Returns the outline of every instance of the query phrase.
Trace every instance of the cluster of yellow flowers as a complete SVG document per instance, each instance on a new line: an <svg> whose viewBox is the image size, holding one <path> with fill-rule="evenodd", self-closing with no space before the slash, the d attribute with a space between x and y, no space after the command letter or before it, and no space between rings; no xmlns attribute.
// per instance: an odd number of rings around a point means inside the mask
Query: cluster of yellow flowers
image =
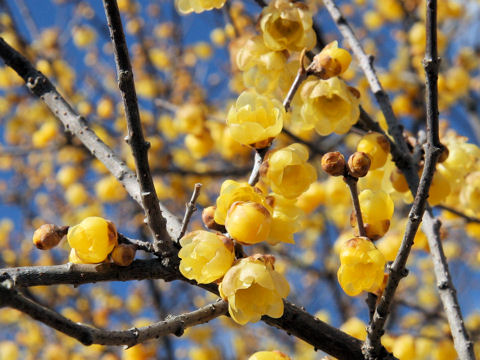
<svg viewBox="0 0 480 360"><path fill-rule="evenodd" d="M67 240L71 248L69 259L71 263L81 264L82 263L87 264L100 263L106 260L110 256L111 260L118 265L123 266L127 266L131 264L135 255L136 249L133 245L127 244L119 244L117 231L115 225L111 222L100 217L87 217L80 223L75 226L60 228L52 224L45 224L39 227L34 233L33 238L33 242L37 248L44 250L48 250L58 245L65 234L67 235Z"/></svg>
<svg viewBox="0 0 480 360"><path fill-rule="evenodd" d="M283 313L283 299L288 295L289 289L288 283L282 275L274 270L274 256L257 254L246 258L235 260L235 256L233 240L244 245L251 245L266 241L272 245L282 242L293 243L293 234L299 230L299 223L303 213L296 205L296 198L307 190L316 177L315 169L308 162L308 152L305 146L300 144L293 144L287 147L267 153L261 167L259 183L255 186L232 180L227 180L222 184L216 205L205 209L202 216L206 226L211 229L219 229L224 226L229 236L201 230L189 233L180 240L182 248L178 254L181 260L180 270L185 277L201 283L220 282L219 289L221 296L229 302L229 313L236 322L241 324L258 321L262 315L280 317ZM274 192L269 195L265 192L268 184Z"/></svg>

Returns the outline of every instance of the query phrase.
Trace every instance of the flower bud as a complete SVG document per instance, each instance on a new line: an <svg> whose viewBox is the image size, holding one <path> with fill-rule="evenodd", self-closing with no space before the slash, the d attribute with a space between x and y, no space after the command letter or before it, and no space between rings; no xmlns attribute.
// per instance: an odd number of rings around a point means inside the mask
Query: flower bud
<svg viewBox="0 0 480 360"><path fill-rule="evenodd" d="M349 157L348 162L348 169L351 175L358 178L363 177L367 174L370 167L371 161L368 155L362 152L355 152Z"/></svg>
<svg viewBox="0 0 480 360"><path fill-rule="evenodd" d="M224 226L221 225L215 222L214 217L216 209L216 206L209 206L202 211L202 220L206 227L209 229L217 231L224 232Z"/></svg>
<svg viewBox="0 0 480 360"><path fill-rule="evenodd" d="M76 251L76 255L81 259L83 263L99 263L104 261L118 243L117 236L117 232L114 224L100 217L87 217L79 224L69 228L67 238L70 246Z"/></svg>
<svg viewBox="0 0 480 360"><path fill-rule="evenodd" d="M68 227L59 227L53 224L45 224L36 229L33 235L33 242L35 246L39 249L44 250L48 250L58 245L61 240L68 230Z"/></svg>
<svg viewBox="0 0 480 360"><path fill-rule="evenodd" d="M443 146L443 149L441 154L438 160L438 163L441 163L448 159L449 154L449 150L447 146Z"/></svg>
<svg viewBox="0 0 480 360"><path fill-rule="evenodd" d="M130 265L133 261L135 256L136 250L135 246L130 244L118 244L113 250L110 256L111 256L112 261L116 264L120 266L126 266Z"/></svg>
<svg viewBox="0 0 480 360"><path fill-rule="evenodd" d="M235 202L230 208L226 216L225 226L230 235L238 242L249 245L259 243L266 240L270 232L272 217L269 211L261 204L254 202Z"/></svg>
<svg viewBox="0 0 480 360"><path fill-rule="evenodd" d="M321 165L323 170L327 173L332 176L340 176L344 174L346 165L344 157L340 152L329 152L324 154L321 160Z"/></svg>
<svg viewBox="0 0 480 360"><path fill-rule="evenodd" d="M320 53L316 55L313 59L313 70L317 76L324 80L328 79L332 77L340 75L345 72L348 68L350 64L351 60L351 56L349 52L344 49L338 47L338 41L333 41L324 47Z"/></svg>

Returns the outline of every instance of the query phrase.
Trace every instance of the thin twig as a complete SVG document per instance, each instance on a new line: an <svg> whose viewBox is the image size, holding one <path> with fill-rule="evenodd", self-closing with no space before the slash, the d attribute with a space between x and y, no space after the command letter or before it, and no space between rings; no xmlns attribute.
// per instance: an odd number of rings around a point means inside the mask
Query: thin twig
<svg viewBox="0 0 480 360"><path fill-rule="evenodd" d="M351 196L358 227L360 236L367 237L366 230L364 226L362 214L358 196L358 191L357 186L358 178L352 176L347 174L343 179L347 185L350 191Z"/></svg>
<svg viewBox="0 0 480 360"><path fill-rule="evenodd" d="M186 328L207 322L219 316L227 314L228 308L228 303L223 300L218 301L191 312L171 317L163 321L158 322L148 326L138 328L134 327L128 330L105 330L92 327L92 326L74 322L58 313L27 298L18 291L12 287L12 283L7 280L0 285L0 305L12 307L49 326L63 333L76 339L85 345L99 344L102 345L126 345L130 347L142 342L170 334L181 336Z"/></svg>
<svg viewBox="0 0 480 360"><path fill-rule="evenodd" d="M468 223L480 223L480 218L472 217L463 213L460 211L455 209L448 206L442 205L437 205L436 207L441 209L452 213L462 218Z"/></svg>
<svg viewBox="0 0 480 360"><path fill-rule="evenodd" d="M260 168L264 160L265 156L268 151L269 148L265 148L261 149L256 149L255 153L254 164L251 174L249 178L248 183L249 185L253 186L258 182L260 175Z"/></svg>
<svg viewBox="0 0 480 360"><path fill-rule="evenodd" d="M144 138L140 118L132 67L131 65L119 10L116 0L104 0L103 2L114 50L117 73L118 83L124 104L128 130L128 135L125 140L131 147L136 166L137 178L140 184L142 203L145 211L146 221L150 228L154 237L154 244L156 251L163 255L168 255L171 250L172 243L166 229L166 219L163 217L153 182L148 161L148 149L150 145Z"/></svg>
<svg viewBox="0 0 480 360"><path fill-rule="evenodd" d="M121 243L133 245L137 248L136 249L144 251L150 253L154 253L154 248L152 243L140 240L135 239L131 239L122 234L118 233L118 242Z"/></svg>
<svg viewBox="0 0 480 360"><path fill-rule="evenodd" d="M200 194L200 190L203 184L199 183L194 184L194 189L190 200L186 205L186 209L182 223L181 230L179 235L176 240L177 244L184 235L185 235L188 225L193 214L197 209L195 205L197 199Z"/></svg>
<svg viewBox="0 0 480 360"><path fill-rule="evenodd" d="M439 220L434 217L431 207L427 209L423 218L422 229L427 237L434 268L437 284L437 288L450 328L455 348L460 359L471 360L475 360L474 348L466 329L457 296L457 293L451 277L447 261L441 242L440 230L441 224Z"/></svg>
<svg viewBox="0 0 480 360"><path fill-rule="evenodd" d="M440 232L441 222L433 216L432 210L428 208L424 217L424 232L429 234L428 241L433 262L439 294L448 320L455 348L460 359L471 360L475 359L473 344L469 338L464 323L455 288L453 284L441 243ZM424 62L424 67L426 75L426 104L427 138L425 168L424 173L430 165L432 176L435 169L436 162L444 149L439 138L438 85L437 87L439 65L440 61L437 50L437 0L427 0L426 5L426 48ZM423 186L421 177L419 189Z"/></svg>

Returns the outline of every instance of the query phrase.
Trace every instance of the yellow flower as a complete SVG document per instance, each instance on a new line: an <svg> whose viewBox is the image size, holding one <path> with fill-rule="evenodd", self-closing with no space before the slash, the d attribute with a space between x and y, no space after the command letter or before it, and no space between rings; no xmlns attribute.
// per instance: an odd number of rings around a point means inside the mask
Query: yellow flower
<svg viewBox="0 0 480 360"><path fill-rule="evenodd" d="M221 278L227 271L231 267L234 260L234 252L232 240L222 235L202 230L187 233L180 241L182 247L179 252L180 264L180 272L188 279L197 281L199 283L210 283Z"/></svg>
<svg viewBox="0 0 480 360"><path fill-rule="evenodd" d="M253 202L239 202L232 203L232 205L228 211L224 226L232 238L241 243L247 245L256 244L266 240L270 232L272 220L272 218L269 210L259 203Z"/></svg>
<svg viewBox="0 0 480 360"><path fill-rule="evenodd" d="M379 133L374 132L370 132L362 137L357 146L357 152L361 152L366 153L369 157L371 161L370 170L374 170L379 168L385 165L388 155L390 151L390 144L385 136Z"/></svg>
<svg viewBox="0 0 480 360"><path fill-rule="evenodd" d="M217 224L224 225L228 210L235 202L240 201L246 202L249 201L261 204L270 210L270 207L267 203L265 197L259 189L251 186L245 182L239 182L232 180L227 180L222 183L219 197L217 198L214 219Z"/></svg>
<svg viewBox="0 0 480 360"><path fill-rule="evenodd" d="M76 256L85 263L98 263L104 261L111 252L117 243L117 232L114 224L100 217L87 217L80 224L70 227L68 231L67 238L69 244L75 251Z"/></svg>
<svg viewBox="0 0 480 360"><path fill-rule="evenodd" d="M40 128L40 129L34 132L32 138L32 142L35 147L39 148L43 148L49 145L55 138L58 132L58 128L57 124L53 121L46 121Z"/></svg>
<svg viewBox="0 0 480 360"><path fill-rule="evenodd" d="M305 145L295 143L278 150L270 154L267 159L262 165L262 176L270 186L272 191L287 198L296 198L308 189L311 184L315 181L317 177L315 169L311 164L307 163L308 157L308 151Z"/></svg>
<svg viewBox="0 0 480 360"><path fill-rule="evenodd" d="M338 41L333 41L325 46L320 53L315 56L313 60L315 66L314 69L316 75L325 80L330 78L336 76L343 74L348 68L350 64L351 60L351 56L349 52L344 49L338 47Z"/></svg>
<svg viewBox="0 0 480 360"><path fill-rule="evenodd" d="M272 245L282 242L293 244L294 240L293 234L299 231L301 227L301 221L305 213L296 205L297 199L288 199L276 194L270 195L274 200L272 218L272 223L270 233L266 241Z"/></svg>
<svg viewBox="0 0 480 360"><path fill-rule="evenodd" d="M263 93L271 92L276 89L280 78L285 70L287 56L282 52L273 51L265 46L263 41L260 36L255 36L247 41L239 50L236 57L236 62L238 67L243 73L243 81L245 86L255 88L258 92Z"/></svg>
<svg viewBox="0 0 480 360"><path fill-rule="evenodd" d="M126 191L114 176L109 175L96 183L95 187L95 191L99 200L107 202L116 202L120 201L124 199L126 195Z"/></svg>
<svg viewBox="0 0 480 360"><path fill-rule="evenodd" d="M312 15L307 6L298 2L292 2L288 0L273 0L263 9L260 24L265 45L271 49L277 51L285 50L294 51L300 51L304 48L311 49L315 46L316 40L315 34L312 28Z"/></svg>
<svg viewBox="0 0 480 360"><path fill-rule="evenodd" d="M285 354L279 351L275 350L273 351L263 351L257 352L252 355L247 359L249 360L290 360L290 357L289 357Z"/></svg>
<svg viewBox="0 0 480 360"><path fill-rule="evenodd" d="M344 81L335 76L327 80L310 80L305 83L301 91L301 96L304 103L301 108L301 116L304 122L314 128L319 134L324 136L332 133L343 134L349 131L352 125L355 124L359 116L359 97L357 91L347 86Z"/></svg>
<svg viewBox="0 0 480 360"><path fill-rule="evenodd" d="M220 9L224 4L226 0L175 0L176 7L180 13L185 14L192 13L190 12L200 13L204 11L214 9L212 8Z"/></svg>
<svg viewBox="0 0 480 360"><path fill-rule="evenodd" d="M254 90L247 90L240 94L235 104L230 109L227 116L227 122L232 138L242 144L258 148L268 147L275 137L281 132L286 114L282 104L276 99L261 95Z"/></svg>
<svg viewBox="0 0 480 360"><path fill-rule="evenodd" d="M283 315L284 307L283 300L288 294L290 290L287 280L279 273L274 270L274 260L273 256L256 254L247 258L243 258L226 273L219 287L220 296L229 303L229 313L233 320L242 325L248 322L256 322L260 320L261 316L266 315L277 319Z"/></svg>
<svg viewBox="0 0 480 360"><path fill-rule="evenodd" d="M344 291L350 296L355 296L359 294L363 291L375 291L383 284L384 275L385 259L383 255L368 238L362 237L356 237L342 244L340 250L340 257L341 265L337 274L339 283Z"/></svg>

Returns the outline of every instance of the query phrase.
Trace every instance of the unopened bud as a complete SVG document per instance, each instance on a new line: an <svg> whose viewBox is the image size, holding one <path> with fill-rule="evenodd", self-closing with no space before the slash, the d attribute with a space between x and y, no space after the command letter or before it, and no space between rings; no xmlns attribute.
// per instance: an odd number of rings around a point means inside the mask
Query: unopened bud
<svg viewBox="0 0 480 360"><path fill-rule="evenodd" d="M59 227L53 224L44 224L35 231L33 235L33 242L35 246L39 249L44 250L48 250L58 245L61 240L66 234L69 228L65 226L63 227Z"/></svg>
<svg viewBox="0 0 480 360"><path fill-rule="evenodd" d="M324 154L321 160L321 165L323 170L327 173L332 176L340 176L344 174L345 170L345 165L346 165L344 157L340 152L329 152Z"/></svg>
<svg viewBox="0 0 480 360"><path fill-rule="evenodd" d="M447 146L443 146L443 149L441 154L438 160L439 163L441 163L448 159L449 154L449 150Z"/></svg>
<svg viewBox="0 0 480 360"><path fill-rule="evenodd" d="M314 57L312 63L311 67L314 74L324 80L328 79L332 77L337 76L341 74L347 70L349 65L351 61L351 56L348 51L338 47L337 41L334 41L326 46L321 52Z"/></svg>
<svg viewBox="0 0 480 360"><path fill-rule="evenodd" d="M367 174L370 167L371 161L368 155L362 152L355 152L349 157L348 162L348 169L351 175L358 178L363 177Z"/></svg>
<svg viewBox="0 0 480 360"><path fill-rule="evenodd" d="M110 256L111 256L112 261L116 264L120 266L126 266L130 265L133 261L135 256L136 250L135 246L130 244L118 244L113 250Z"/></svg>
<svg viewBox="0 0 480 360"><path fill-rule="evenodd" d="M202 211L202 220L206 227L209 229L221 232L225 230L223 226L215 222L214 217L215 212L216 210L216 206L209 206Z"/></svg>

